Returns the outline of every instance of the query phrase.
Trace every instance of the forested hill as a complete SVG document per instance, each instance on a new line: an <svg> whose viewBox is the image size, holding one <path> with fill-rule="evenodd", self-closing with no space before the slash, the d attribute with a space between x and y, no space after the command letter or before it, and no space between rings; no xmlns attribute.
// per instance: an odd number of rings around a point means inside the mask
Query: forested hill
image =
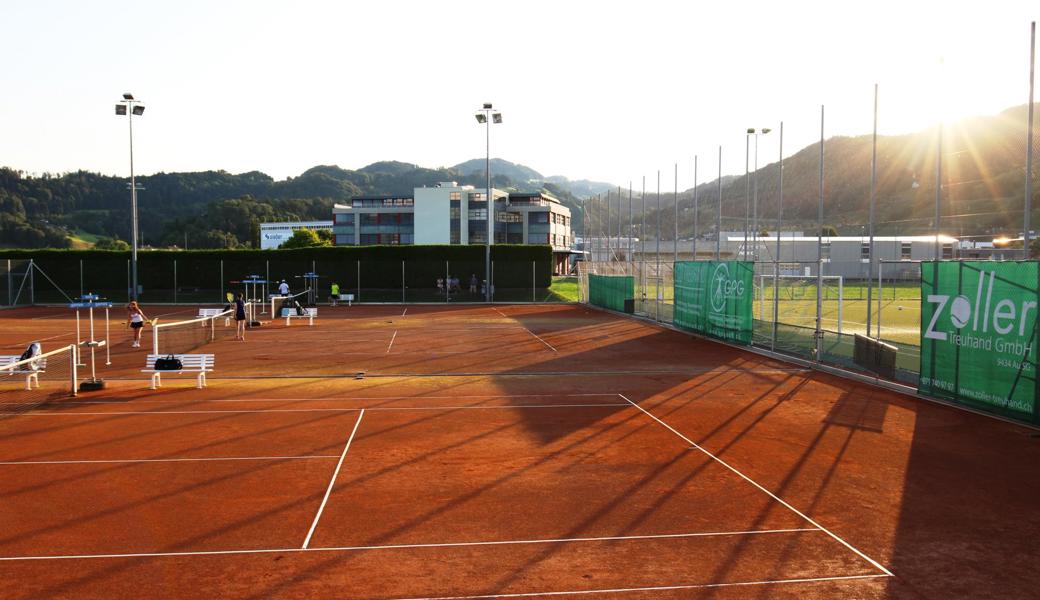
<svg viewBox="0 0 1040 600"><path fill-rule="evenodd" d="M183 246L186 240L189 248L246 247L257 240L259 223L271 220L330 220L332 204L360 195L411 194L413 189L449 180L481 187L484 173L463 173L454 168L428 169L403 162L377 162L355 171L332 166L316 166L297 176L279 182L260 172L233 174L223 171L187 173L161 173L137 178L140 226L142 246ZM58 175L29 176L9 168L0 168L0 247L64 247L87 244L99 236L127 239L130 228L128 179L83 171ZM496 174L493 166L493 186L503 189L534 190L547 189L576 211L581 204L567 189L554 183L516 182L502 174Z"/></svg>

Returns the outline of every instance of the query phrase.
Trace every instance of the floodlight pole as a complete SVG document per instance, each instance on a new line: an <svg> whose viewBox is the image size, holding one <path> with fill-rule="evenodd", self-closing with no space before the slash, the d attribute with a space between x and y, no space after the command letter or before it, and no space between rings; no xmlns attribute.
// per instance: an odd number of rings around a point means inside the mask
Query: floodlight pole
<svg viewBox="0 0 1040 600"><path fill-rule="evenodd" d="M132 118L134 114L134 105L141 102L136 100L128 92L119 103L125 106L125 112L128 116L130 160L131 222L131 244L132 252L131 261L132 283L131 298L138 301L138 245L139 233L137 199L137 188L135 179L133 155L133 141Z"/></svg>
<svg viewBox="0 0 1040 600"><path fill-rule="evenodd" d="M717 185L718 189L718 210L716 216L716 237L715 260L720 260L721 242L722 191L722 147L720 144L719 148L718 171Z"/></svg>
<svg viewBox="0 0 1040 600"><path fill-rule="evenodd" d="M492 122L501 123L501 114L494 111L491 103L484 103L482 108L477 111L477 121L486 125L486 194L487 210L487 233L485 267L485 296L486 302L491 303L491 292L492 281L491 272L491 246L493 242L494 230L494 202L491 184L490 161L490 127Z"/></svg>
<svg viewBox="0 0 1040 600"><path fill-rule="evenodd" d="M1027 137L1026 173L1025 188L1024 232L1023 237L1023 258L1027 260L1030 256L1030 227L1032 203L1032 181L1033 147L1034 109L1035 47L1036 35L1035 20L1031 25L1029 91Z"/></svg>

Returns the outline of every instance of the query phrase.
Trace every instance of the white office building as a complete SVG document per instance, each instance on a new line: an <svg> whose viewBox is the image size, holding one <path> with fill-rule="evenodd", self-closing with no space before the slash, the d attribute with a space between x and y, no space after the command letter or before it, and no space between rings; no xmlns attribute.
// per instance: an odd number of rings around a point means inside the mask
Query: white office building
<svg viewBox="0 0 1040 600"><path fill-rule="evenodd" d="M414 188L412 195L365 196L353 198L350 204L335 204L333 210L334 243L338 245L459 244L486 244L488 240L488 210L487 189L443 181L435 187ZM544 193L510 193L492 188L495 218L493 244L549 244L554 250L554 272L565 272L573 241L570 210L551 195Z"/></svg>

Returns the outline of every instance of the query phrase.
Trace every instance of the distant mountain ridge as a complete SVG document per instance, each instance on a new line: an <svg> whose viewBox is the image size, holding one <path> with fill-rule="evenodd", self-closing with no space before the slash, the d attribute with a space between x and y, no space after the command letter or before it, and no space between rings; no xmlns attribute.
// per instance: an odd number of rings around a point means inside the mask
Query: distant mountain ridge
<svg viewBox="0 0 1040 600"><path fill-rule="evenodd" d="M398 161L378 161L356 170L321 164L280 182L257 170L235 175L222 170L190 173L158 173L136 178L145 187L139 197L142 244L158 246L188 243L189 248L232 247L255 244L259 223L266 221L329 219L332 205L360 195L410 194L414 188L450 181L483 187L485 159L473 159L451 167L429 168ZM1026 105L1021 105L992 116L970 118L948 124L944 136L942 230L958 236L1021 232L1024 181ZM34 176L9 168L0 168L0 247L67 247L73 234L128 238L127 179L83 171ZM936 128L910 134L878 137L877 230L879 234L930 233L935 194ZM871 137L863 135L833 137L825 141L824 223L847 235L863 233L870 193ZM500 189L553 192L572 212L574 230L581 235L587 221L591 234L606 231L607 212L605 203L586 200L597 195L611 198L611 232L617 229L619 208L615 184L544 175L529 167L500 159L492 159L492 184ZM784 228L815 230L819 183L819 147L814 143L784 158ZM662 239L672 239L677 212L679 237L688 240L693 234L693 189L678 193L679 208L676 212L672 192L648 197L646 223L661 224ZM722 230L736 231L744 228L749 182L744 175L727 175L721 180ZM776 228L780 165L772 162L750 175L758 180L758 228ZM718 210L720 181L698 184L698 234L703 236L714 227ZM1033 206L1040 211L1040 165L1034 165Z"/></svg>

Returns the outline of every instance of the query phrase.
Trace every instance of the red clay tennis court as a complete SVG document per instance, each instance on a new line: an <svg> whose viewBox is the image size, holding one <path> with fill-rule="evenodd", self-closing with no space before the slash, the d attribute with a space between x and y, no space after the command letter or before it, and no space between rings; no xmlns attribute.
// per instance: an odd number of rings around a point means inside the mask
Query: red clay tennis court
<svg viewBox="0 0 1040 600"><path fill-rule="evenodd" d="M196 390L193 378L164 378L162 388L149 391L143 350L131 348L124 329L114 330L106 389L31 407L5 401L0 426L0 597L15 598L235 597L409 599L565 597L593 598L1023 598L1036 596L1040 442L1030 429L826 375L638 321L579 306L366 306L323 308L313 327L279 320L249 331L245 343L221 337L201 350L217 357L207 388ZM0 312L1 353L17 354L33 338L55 346L75 342L74 323L65 309L32 308ZM158 308L171 319L192 318L195 307ZM4 381L3 394L13 397L18 386Z"/></svg>

